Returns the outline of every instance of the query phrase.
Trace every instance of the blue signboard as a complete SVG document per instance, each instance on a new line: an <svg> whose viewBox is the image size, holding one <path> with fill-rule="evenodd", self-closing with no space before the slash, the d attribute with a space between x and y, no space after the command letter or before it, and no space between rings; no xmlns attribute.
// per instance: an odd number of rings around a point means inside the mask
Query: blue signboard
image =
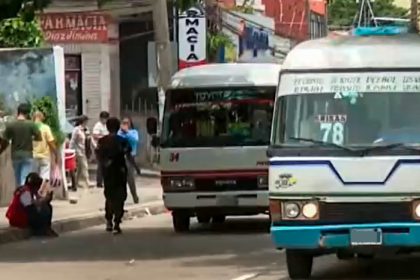
<svg viewBox="0 0 420 280"><path fill-rule="evenodd" d="M269 34L262 29L264 28L258 28L246 25L244 31L243 36L240 37L239 44L239 54L242 55L245 50L253 50L254 54L257 55L258 51L262 50L266 50L269 49Z"/></svg>

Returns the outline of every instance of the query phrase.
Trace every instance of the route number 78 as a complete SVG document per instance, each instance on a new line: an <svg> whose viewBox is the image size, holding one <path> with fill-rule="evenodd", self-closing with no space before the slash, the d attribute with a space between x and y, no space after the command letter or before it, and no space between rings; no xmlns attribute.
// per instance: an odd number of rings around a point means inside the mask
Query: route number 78
<svg viewBox="0 0 420 280"><path fill-rule="evenodd" d="M344 141L344 124L340 122L337 122L333 123L321 123L320 126L320 130L321 130L323 134L322 141L325 142L331 142L335 144L342 145Z"/></svg>

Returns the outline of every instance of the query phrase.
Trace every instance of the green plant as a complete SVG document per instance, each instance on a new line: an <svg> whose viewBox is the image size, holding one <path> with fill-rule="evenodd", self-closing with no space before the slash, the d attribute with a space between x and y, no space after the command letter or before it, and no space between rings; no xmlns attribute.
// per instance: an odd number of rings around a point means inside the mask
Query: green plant
<svg viewBox="0 0 420 280"><path fill-rule="evenodd" d="M66 137L60 128L60 124L57 107L55 103L51 98L47 96L42 97L37 99L32 100L32 111L40 110L45 116L44 123L50 126L53 135L55 139L58 146L61 146L64 142Z"/></svg>
<svg viewBox="0 0 420 280"><path fill-rule="evenodd" d="M335 29L342 27L351 27L359 9L359 3L353 0L335 0L329 2L328 9L328 19L330 28ZM373 14L377 17L405 17L409 11L406 9L396 6L393 0L377 0L372 3Z"/></svg>
<svg viewBox="0 0 420 280"><path fill-rule="evenodd" d="M19 17L5 19L0 22L0 48L20 48L37 47L41 46L44 40L44 36L36 18L31 21L27 21L23 20L23 18L19 16Z"/></svg>
<svg viewBox="0 0 420 280"><path fill-rule="evenodd" d="M210 60L214 60L217 56L218 53L220 49L220 47L224 46L226 48L230 48L234 46L234 45L231 38L226 34L222 32L218 32L212 33L214 32L208 32L207 35L207 44L208 56Z"/></svg>

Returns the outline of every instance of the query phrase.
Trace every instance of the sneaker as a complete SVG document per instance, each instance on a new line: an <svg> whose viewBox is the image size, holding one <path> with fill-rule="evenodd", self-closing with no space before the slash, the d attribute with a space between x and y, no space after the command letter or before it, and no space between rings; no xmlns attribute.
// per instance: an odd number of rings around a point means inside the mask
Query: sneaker
<svg viewBox="0 0 420 280"><path fill-rule="evenodd" d="M106 227L106 231L108 232L112 232L113 230L113 226L112 222L107 222Z"/></svg>
<svg viewBox="0 0 420 280"><path fill-rule="evenodd" d="M118 235L116 234L121 234L122 232L122 231L119 224L118 224L114 226L113 230L113 234Z"/></svg>
<svg viewBox="0 0 420 280"><path fill-rule="evenodd" d="M133 197L133 200L134 204L139 204L139 198L137 197Z"/></svg>

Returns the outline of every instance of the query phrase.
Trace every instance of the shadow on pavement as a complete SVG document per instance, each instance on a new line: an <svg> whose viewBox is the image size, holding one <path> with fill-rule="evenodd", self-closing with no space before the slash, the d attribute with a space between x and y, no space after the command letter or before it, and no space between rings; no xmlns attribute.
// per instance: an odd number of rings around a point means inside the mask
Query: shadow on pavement
<svg viewBox="0 0 420 280"><path fill-rule="evenodd" d="M174 233L170 223L163 226L142 226L142 219L123 223L124 233L118 237L105 232L101 227L62 236L52 240L34 240L1 246L0 261L4 263L47 262L126 261L132 260L139 261L157 261L164 260L175 261L186 266L225 266L248 267L253 270L267 270L269 266L273 265L273 259L280 259L281 255L272 246L267 229L268 219L265 217L257 219L228 219L224 225L218 227L202 226L194 222L191 232L184 234L178 234ZM138 226L133 228L132 223ZM276 269L280 268L276 264Z"/></svg>
<svg viewBox="0 0 420 280"><path fill-rule="evenodd" d="M350 261L334 261L335 257L330 256L326 257L322 257L319 261L315 261L314 266L315 270L312 279L387 279L391 280L402 279L420 279L420 256L417 254L411 254L413 255L401 256L397 258L379 259L372 261L360 261L356 260ZM322 258L327 258L331 260L328 262L323 261L323 263L328 263L328 268L318 264Z"/></svg>
<svg viewBox="0 0 420 280"><path fill-rule="evenodd" d="M268 219L264 217L237 219L229 219L220 227L203 226L199 225L194 221L192 231L186 234L175 234L171 226L171 220L169 215L151 216L148 223L146 218L123 222L124 233L120 236L114 236L105 232L102 226L62 236L53 240L34 240L0 246L0 263L37 263L74 262L76 270L79 262L119 262L128 263L132 260L157 269L174 267L222 269L223 267L237 269L242 272L257 273L270 276L261 279L280 280L285 280L285 259L283 254L275 250L271 243L267 228ZM415 254L394 259L381 259L371 262L345 261L338 261L333 255L316 258L314 264L314 271L312 279L413 279L420 279L420 256Z"/></svg>

